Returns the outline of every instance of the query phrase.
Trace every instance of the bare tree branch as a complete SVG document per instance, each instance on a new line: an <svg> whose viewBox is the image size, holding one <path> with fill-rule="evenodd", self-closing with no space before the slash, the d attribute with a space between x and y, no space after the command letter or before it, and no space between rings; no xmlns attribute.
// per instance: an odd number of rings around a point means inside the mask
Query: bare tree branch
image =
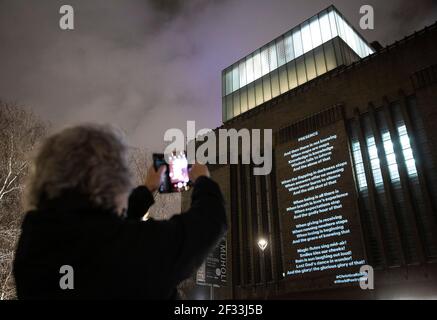
<svg viewBox="0 0 437 320"><path fill-rule="evenodd" d="M29 156L34 148L36 143L46 134L47 128L47 124L43 122L28 109L16 105L5 103L0 100L0 300L13 299L16 297L14 280L12 276L12 269L14 253L20 230L19 227L23 216L22 197L24 186L26 176L28 172Z"/></svg>
<svg viewBox="0 0 437 320"><path fill-rule="evenodd" d="M8 285L9 279L12 273L12 268L10 268L9 273L7 275L6 279L5 279L1 289L1 293L0 300L4 300L6 293L6 286Z"/></svg>
<svg viewBox="0 0 437 320"><path fill-rule="evenodd" d="M13 147L11 147L11 148L8 159L8 173L4 180L3 186L1 190L0 189L0 193L1 195L7 186L9 179L12 174L12 165L13 151ZM13 144L12 135L11 137L11 145Z"/></svg>
<svg viewBox="0 0 437 320"><path fill-rule="evenodd" d="M17 179L23 171L27 166L27 162L25 160L17 169L17 173L13 174L13 165L14 150L13 135L11 135L10 138L10 153L8 163L8 173L5 179L2 187L0 190L0 200L2 200L4 196L8 194L13 191L22 189L22 186L18 186L12 187L11 186Z"/></svg>

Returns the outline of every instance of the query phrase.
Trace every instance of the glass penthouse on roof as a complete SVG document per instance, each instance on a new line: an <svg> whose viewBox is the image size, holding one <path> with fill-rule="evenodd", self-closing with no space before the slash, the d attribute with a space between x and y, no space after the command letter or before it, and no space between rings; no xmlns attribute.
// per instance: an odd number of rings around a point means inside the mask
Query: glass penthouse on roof
<svg viewBox="0 0 437 320"><path fill-rule="evenodd" d="M357 32L352 27L333 5L324 10L257 50L222 71L222 99L223 123L269 100L325 73L341 65L346 65L365 57L374 52L362 36Z"/></svg>

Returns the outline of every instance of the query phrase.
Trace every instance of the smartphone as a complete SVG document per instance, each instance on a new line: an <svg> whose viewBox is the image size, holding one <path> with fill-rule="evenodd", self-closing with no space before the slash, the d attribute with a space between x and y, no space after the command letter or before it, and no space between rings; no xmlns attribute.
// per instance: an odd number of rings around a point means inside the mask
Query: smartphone
<svg viewBox="0 0 437 320"><path fill-rule="evenodd" d="M185 152L177 152L170 156L167 164L164 154L153 153L153 160L155 171L162 165L166 166L166 171L162 178L160 186L158 190L161 193L168 193L188 191L191 187L191 183L188 172L191 166L189 165Z"/></svg>

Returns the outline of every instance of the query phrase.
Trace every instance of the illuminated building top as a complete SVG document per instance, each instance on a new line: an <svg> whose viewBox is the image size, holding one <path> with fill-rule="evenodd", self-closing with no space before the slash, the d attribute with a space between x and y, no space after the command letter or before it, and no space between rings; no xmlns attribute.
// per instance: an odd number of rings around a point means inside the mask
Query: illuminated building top
<svg viewBox="0 0 437 320"><path fill-rule="evenodd" d="M292 29L223 70L222 75L222 97L223 121L225 122L275 97L323 74L341 65L346 65L372 54L374 51L365 40L346 20L334 6L330 6Z"/></svg>

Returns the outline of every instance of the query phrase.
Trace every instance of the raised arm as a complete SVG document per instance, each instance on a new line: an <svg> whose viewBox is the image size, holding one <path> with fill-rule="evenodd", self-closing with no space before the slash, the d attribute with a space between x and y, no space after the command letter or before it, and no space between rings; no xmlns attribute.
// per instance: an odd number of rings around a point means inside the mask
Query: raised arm
<svg viewBox="0 0 437 320"><path fill-rule="evenodd" d="M154 202L154 198L152 194L147 187L143 186L139 186L133 190L129 197L127 214L126 218L130 220L141 220L147 212Z"/></svg>
<svg viewBox="0 0 437 320"><path fill-rule="evenodd" d="M195 180L192 198L191 206L189 210L173 217L165 223L168 235L169 243L168 253L172 253L168 257L168 261L173 284L177 284L181 281L189 277L201 264L211 250L213 250L225 233L227 228L224 200L218 184L208 177L209 173L206 167L202 166L206 169L206 173L196 177L191 172L192 180ZM192 171L197 169L199 165L194 165Z"/></svg>
<svg viewBox="0 0 437 320"><path fill-rule="evenodd" d="M165 166L162 166L156 171L153 166L148 169L147 175L144 186L140 186L134 189L130 195L128 201L127 220L141 220L146 213L154 202L153 192L155 192L159 187L161 180L161 176L165 170Z"/></svg>

